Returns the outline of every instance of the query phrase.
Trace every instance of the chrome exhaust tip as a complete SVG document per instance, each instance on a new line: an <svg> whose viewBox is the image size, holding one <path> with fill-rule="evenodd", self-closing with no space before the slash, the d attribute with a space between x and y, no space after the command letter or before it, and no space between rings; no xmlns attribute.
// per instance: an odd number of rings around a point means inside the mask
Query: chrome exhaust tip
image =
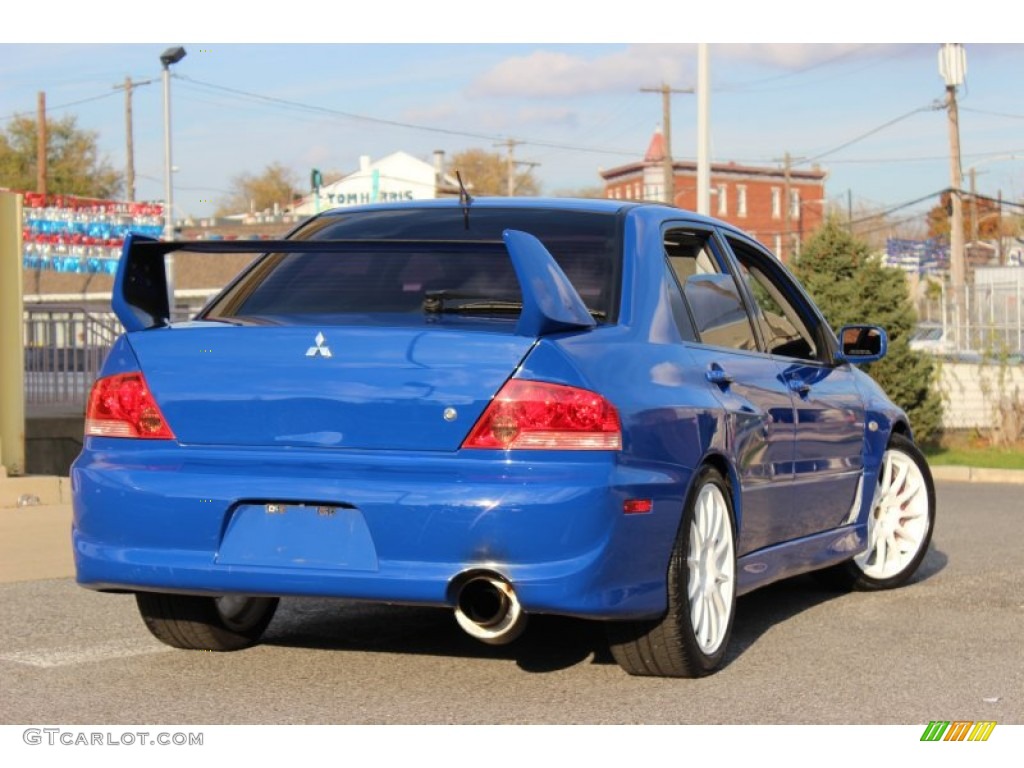
<svg viewBox="0 0 1024 768"><path fill-rule="evenodd" d="M455 613L456 621L463 630L472 637L490 645L504 645L512 642L524 632L527 619L511 585L501 577L483 574L472 577L462 584L457 593Z"/></svg>

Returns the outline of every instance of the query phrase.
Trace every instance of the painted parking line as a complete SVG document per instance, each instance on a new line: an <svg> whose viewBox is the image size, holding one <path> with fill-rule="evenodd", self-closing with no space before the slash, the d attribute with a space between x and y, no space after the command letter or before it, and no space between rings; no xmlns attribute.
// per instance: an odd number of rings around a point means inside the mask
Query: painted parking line
<svg viewBox="0 0 1024 768"><path fill-rule="evenodd" d="M121 659L137 656L167 652L174 649L167 646L144 640L127 640L123 639L104 642L86 646L73 646L57 648L0 653L0 661L8 662L41 668L50 668Z"/></svg>

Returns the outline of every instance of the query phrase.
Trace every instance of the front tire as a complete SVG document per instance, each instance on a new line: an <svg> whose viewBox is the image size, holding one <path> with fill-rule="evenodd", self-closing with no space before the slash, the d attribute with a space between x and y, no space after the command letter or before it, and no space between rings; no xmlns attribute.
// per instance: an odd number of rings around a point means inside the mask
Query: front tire
<svg viewBox="0 0 1024 768"><path fill-rule="evenodd" d="M868 521L868 548L852 559L822 572L823 580L834 587L865 591L874 591L894 588L905 584L916 572L927 553L935 523L936 506L933 480L926 459L913 442L902 435L894 434L884 454Z"/></svg>
<svg viewBox="0 0 1024 768"><path fill-rule="evenodd" d="M230 651L249 647L258 641L272 619L278 604L278 598L271 598L230 595L215 597L154 593L136 593L138 609L148 629L160 641L175 648L214 651Z"/></svg>
<svg viewBox="0 0 1024 768"><path fill-rule="evenodd" d="M686 504L682 521L670 562L667 582L668 608L661 620L616 622L606 625L610 648L615 659L628 674L691 678L704 676L716 670L723 663L735 613L736 589L736 564L734 518L730 490L721 473L706 465L699 472Z"/></svg>

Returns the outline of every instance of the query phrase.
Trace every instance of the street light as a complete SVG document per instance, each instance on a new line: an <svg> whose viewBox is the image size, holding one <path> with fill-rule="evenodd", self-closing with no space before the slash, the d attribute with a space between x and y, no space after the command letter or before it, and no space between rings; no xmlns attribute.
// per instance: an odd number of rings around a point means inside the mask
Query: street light
<svg viewBox="0 0 1024 768"><path fill-rule="evenodd" d="M187 55L183 47L178 46L166 49L161 55L160 59L163 69L164 123L165 143L164 149L165 159L165 216L164 239L170 241L175 239L173 212L172 168L171 136L170 97L170 66L179 62ZM169 306L173 311L174 303L173 254L166 257L166 272Z"/></svg>

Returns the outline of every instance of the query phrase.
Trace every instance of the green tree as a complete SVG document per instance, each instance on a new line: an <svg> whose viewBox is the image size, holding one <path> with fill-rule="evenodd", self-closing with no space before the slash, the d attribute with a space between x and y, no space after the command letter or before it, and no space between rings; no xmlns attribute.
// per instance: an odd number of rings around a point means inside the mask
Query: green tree
<svg viewBox="0 0 1024 768"><path fill-rule="evenodd" d="M302 194L299 188L300 181L297 173L278 162L269 164L259 175L243 173L234 177L231 182L231 193L219 203L216 214L224 215L272 209L276 202L282 210L291 205L296 197Z"/></svg>
<svg viewBox="0 0 1024 768"><path fill-rule="evenodd" d="M98 133L77 128L75 117L70 115L60 119L46 120L47 148L47 192L52 193L107 199L119 197L123 188L123 178L99 152L97 144ZM4 132L0 134L0 186L20 191L32 191L37 189L38 146L38 121L33 118L16 115L8 123Z"/></svg>
<svg viewBox="0 0 1024 768"><path fill-rule="evenodd" d="M916 318L905 277L901 271L884 266L872 253L868 244L851 236L837 219L831 218L806 242L793 270L834 329L850 323L868 323L883 326L889 335L888 355L880 361L863 367L908 415L917 440L925 443L937 438L941 427L942 404L935 383L937 373L931 357L909 348L909 338L916 325Z"/></svg>
<svg viewBox="0 0 1024 768"><path fill-rule="evenodd" d="M449 163L449 173L454 177L457 170L473 196L504 196L508 194L508 163L502 155L479 149L470 149L453 155ZM532 173L530 168L515 174L514 190L515 196L537 196L540 191L540 185Z"/></svg>

